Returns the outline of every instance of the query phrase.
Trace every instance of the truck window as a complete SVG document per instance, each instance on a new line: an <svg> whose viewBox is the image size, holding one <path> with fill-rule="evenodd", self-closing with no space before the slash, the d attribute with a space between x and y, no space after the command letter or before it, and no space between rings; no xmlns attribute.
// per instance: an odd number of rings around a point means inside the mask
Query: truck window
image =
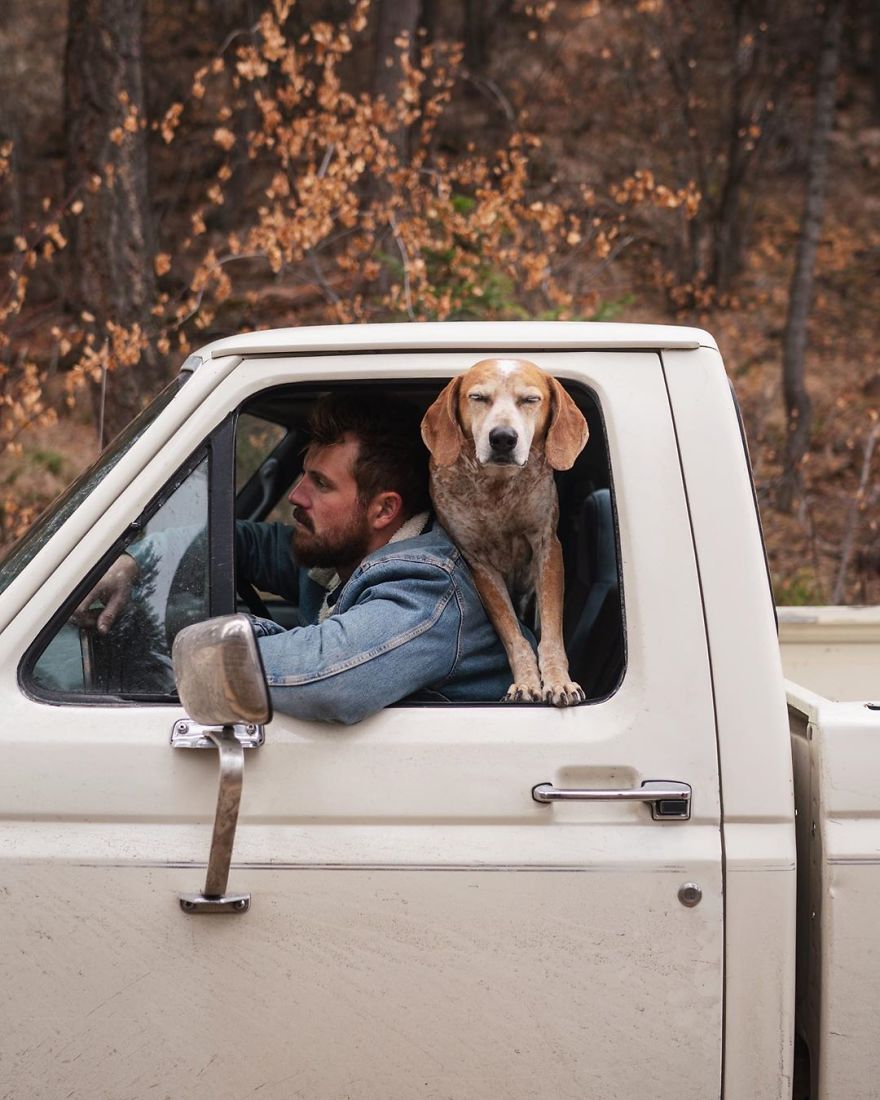
<svg viewBox="0 0 880 1100"><path fill-rule="evenodd" d="M318 395L332 388L366 390L379 383L315 385L300 384L269 389L246 402L235 416L235 454L218 441L219 453L228 456L209 474L209 458L195 459L146 510L133 531L86 577L36 642L22 665L21 683L37 698L95 703L107 701L177 702L170 653L175 633L185 625L236 608L270 618L286 629L306 624L308 617L281 595L240 583L234 596L232 572L222 554L209 552L209 531L216 537L218 517L232 535L234 485L234 519L290 523L290 508L285 498L301 470L309 412ZM582 685L589 701L612 695L622 679L625 661L624 623L613 488L605 429L597 396L582 386L569 389L588 421L591 438L572 469L556 475L560 506L559 534L565 563L564 636L572 678ZM122 553L137 562L139 577L123 612L106 635L95 627L107 597L98 592L85 614L82 603ZM426 410L446 382L395 382L392 393ZM220 591L228 580L228 596ZM527 622L537 633L540 624Z"/></svg>
<svg viewBox="0 0 880 1100"><path fill-rule="evenodd" d="M611 694L621 682L625 658L622 600L614 503L606 433L597 397L585 388L573 386L569 389L588 421L591 438L572 469L556 475L560 506L559 534L565 563L564 635L572 677L583 686L588 699L599 699ZM236 443L237 469L244 466L242 455L253 454L253 439L282 439L253 471L247 483L238 485L236 512L238 518L290 523L290 508L285 498L301 469L301 455L307 439L307 417L318 392L309 386L280 387L257 396L239 411ZM260 615L266 612L285 628L302 624L303 616L275 593L259 591ZM399 384L383 390L427 410L445 381L429 384ZM336 389L369 391L379 384L369 383L360 386L340 385ZM269 431L273 425L286 428L283 438ZM252 599L242 610L255 610ZM325 385L320 392L335 388Z"/></svg>
<svg viewBox="0 0 880 1100"><path fill-rule="evenodd" d="M257 472L264 468L266 461L287 433L284 427L261 417L247 413L243 413L238 417L235 458L236 492L240 491Z"/></svg>
<svg viewBox="0 0 880 1100"><path fill-rule="evenodd" d="M49 636L24 677L29 689L39 696L176 697L170 654L175 635L183 626L209 617L207 531L208 499L208 460L206 456L148 513L123 551L101 565L66 606L59 623ZM88 594L101 579L133 561L136 565L136 579L109 631L103 634L98 628L100 612L108 602L107 592L98 591L90 601Z"/></svg>

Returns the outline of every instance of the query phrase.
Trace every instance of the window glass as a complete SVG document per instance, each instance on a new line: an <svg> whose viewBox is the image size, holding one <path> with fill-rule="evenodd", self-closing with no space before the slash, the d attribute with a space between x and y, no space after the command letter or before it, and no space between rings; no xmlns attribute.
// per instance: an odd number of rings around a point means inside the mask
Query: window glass
<svg viewBox="0 0 880 1100"><path fill-rule="evenodd" d="M170 653L174 637L182 627L209 617L207 531L208 509L208 459L203 459L146 522L143 532L106 570L92 579L91 595L69 608L66 618L37 659L30 676L31 685L39 692L126 696L174 695L175 689ZM105 634L99 629L101 612L117 599L121 608Z"/></svg>
<svg viewBox="0 0 880 1100"><path fill-rule="evenodd" d="M62 525L95 489L170 402L191 374L185 372L165 388L104 451L95 464L81 474L35 522L24 537L15 546L0 567L0 593L4 590L35 556Z"/></svg>
<svg viewBox="0 0 880 1100"><path fill-rule="evenodd" d="M248 413L242 413L238 420L236 436L236 489L237 493L243 487L286 434L286 429L279 425Z"/></svg>

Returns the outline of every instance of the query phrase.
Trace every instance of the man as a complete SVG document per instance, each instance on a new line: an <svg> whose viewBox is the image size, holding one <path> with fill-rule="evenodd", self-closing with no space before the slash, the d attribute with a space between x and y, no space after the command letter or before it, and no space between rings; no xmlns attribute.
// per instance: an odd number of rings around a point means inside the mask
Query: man
<svg viewBox="0 0 880 1100"><path fill-rule="evenodd" d="M254 626L274 704L277 710L302 718L353 723L395 701L414 696L431 700L499 701L510 683L507 657L483 609L465 563L447 535L430 517L426 452L420 438L418 412L381 396L329 396L317 402L309 422L311 441L304 458L303 473L289 494L295 526L242 521L236 523L236 557L238 578L296 603L305 625L288 631L270 620L255 618ZM80 622L90 613L99 631L105 634L125 603L138 576L138 546L119 559L80 608ZM95 598L105 602L103 612L85 611Z"/></svg>

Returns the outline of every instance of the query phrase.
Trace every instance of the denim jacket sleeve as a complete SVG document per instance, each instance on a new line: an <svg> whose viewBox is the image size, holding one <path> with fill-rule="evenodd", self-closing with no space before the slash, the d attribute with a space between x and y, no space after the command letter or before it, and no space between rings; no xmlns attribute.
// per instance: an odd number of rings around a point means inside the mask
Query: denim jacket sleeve
<svg viewBox="0 0 880 1100"><path fill-rule="evenodd" d="M345 607L319 624L282 632L266 633L279 628L260 619L255 625L273 702L279 711L304 719L354 723L387 705L444 680L455 665L460 647L461 609L452 570L441 561L414 554L362 564L344 588L337 605Z"/></svg>

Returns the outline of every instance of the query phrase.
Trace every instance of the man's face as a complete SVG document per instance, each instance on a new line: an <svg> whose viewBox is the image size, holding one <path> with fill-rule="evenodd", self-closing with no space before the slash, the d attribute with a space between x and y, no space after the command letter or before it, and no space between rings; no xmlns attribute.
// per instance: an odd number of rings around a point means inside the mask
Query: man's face
<svg viewBox="0 0 880 1100"><path fill-rule="evenodd" d="M341 569L357 566L370 549L370 533L365 507L358 500L357 485L352 471L358 454L358 440L347 433L341 442L327 447L313 446L306 451L303 472L287 497L292 506L295 528L292 541L293 551L298 564L306 566L330 566Z"/></svg>

